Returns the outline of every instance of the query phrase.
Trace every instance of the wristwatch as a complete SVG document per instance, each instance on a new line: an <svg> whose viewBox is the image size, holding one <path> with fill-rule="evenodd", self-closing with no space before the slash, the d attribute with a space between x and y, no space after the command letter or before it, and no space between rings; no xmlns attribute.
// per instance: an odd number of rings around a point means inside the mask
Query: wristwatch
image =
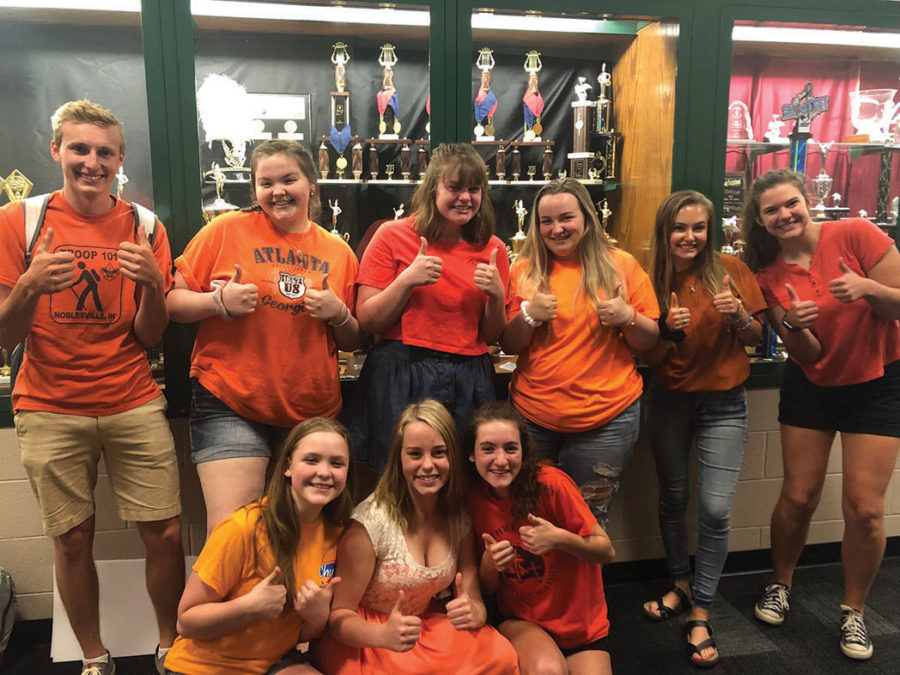
<svg viewBox="0 0 900 675"><path fill-rule="evenodd" d="M803 330L803 328L795 326L787 320L787 312L783 317L781 322L783 326L787 329L792 332L798 332Z"/></svg>

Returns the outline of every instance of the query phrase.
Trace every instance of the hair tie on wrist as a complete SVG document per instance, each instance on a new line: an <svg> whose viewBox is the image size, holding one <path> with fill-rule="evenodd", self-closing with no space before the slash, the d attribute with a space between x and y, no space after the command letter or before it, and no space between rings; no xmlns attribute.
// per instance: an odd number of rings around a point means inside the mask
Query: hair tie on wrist
<svg viewBox="0 0 900 675"><path fill-rule="evenodd" d="M668 310L664 309L657 321L659 327L660 337L665 340L675 343L682 343L686 338L686 333L683 329L671 330L667 325L666 321L668 314Z"/></svg>

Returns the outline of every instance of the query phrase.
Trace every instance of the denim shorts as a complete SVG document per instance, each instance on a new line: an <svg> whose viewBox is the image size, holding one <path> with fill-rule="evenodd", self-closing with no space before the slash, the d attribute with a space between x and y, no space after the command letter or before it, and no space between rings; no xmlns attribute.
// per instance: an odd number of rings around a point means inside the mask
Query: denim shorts
<svg viewBox="0 0 900 675"><path fill-rule="evenodd" d="M786 425L811 429L883 436L900 438L900 361L885 365L883 375L871 381L843 386L821 386L811 383L800 366L790 360L786 363L779 404L779 422Z"/></svg>
<svg viewBox="0 0 900 675"><path fill-rule="evenodd" d="M192 453L192 461L196 464L209 461L240 457L270 457L277 453L291 429L253 421L241 416L217 398L195 379L192 379L192 392L190 416L190 433Z"/></svg>

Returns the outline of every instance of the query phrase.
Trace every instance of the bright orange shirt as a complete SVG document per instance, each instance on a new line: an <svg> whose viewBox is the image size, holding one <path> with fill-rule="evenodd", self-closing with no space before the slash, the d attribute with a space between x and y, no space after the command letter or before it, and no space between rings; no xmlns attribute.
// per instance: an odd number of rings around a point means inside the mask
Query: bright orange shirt
<svg viewBox="0 0 900 675"><path fill-rule="evenodd" d="M24 361L18 373L12 399L13 409L93 416L106 416L130 410L161 395L151 373L145 349L131 330L137 309L135 284L121 274L117 256L119 244L124 241L137 242L134 213L129 203L117 199L111 211L95 216L82 215L69 205L60 190L50 197L38 246L49 228L53 228L52 252L71 251L75 254L75 282L69 289L40 297L26 342ZM25 270L24 210L21 202L12 202L0 208L0 284L12 288ZM163 278L164 290L168 291L172 286L171 257L165 228L157 222L152 247Z"/></svg>
<svg viewBox="0 0 900 675"><path fill-rule="evenodd" d="M581 269L579 261L553 261L550 273L550 288L559 300L556 318L536 331L528 348L520 354L510 383L510 397L516 408L526 417L548 429L569 433L594 429L607 423L641 396L643 385L630 348L620 330L601 328L597 315L586 296L577 292L581 278ZM625 251L614 249L609 252L626 290L627 300L640 314L652 319L659 318L659 308L650 280L635 258ZM533 291L525 276L527 261L520 258L512 267L507 315L510 320L519 312L520 303L531 298ZM601 302L605 297L604 291L598 289Z"/></svg>
<svg viewBox="0 0 900 675"><path fill-rule="evenodd" d="M667 352L667 359L654 368L653 377L665 388L682 391L727 391L744 383L750 374L749 359L729 316L725 318L712 304L713 295L691 270L676 276L679 305L690 309L691 321L685 330L686 339ZM754 275L742 261L730 255L720 255L719 258L737 291L745 309L752 314L766 310L766 304Z"/></svg>
<svg viewBox="0 0 900 675"><path fill-rule="evenodd" d="M240 264L243 272L241 283L258 285L260 298L253 314L227 321L217 316L201 321L192 356L191 374L215 396L244 418L276 426L292 427L304 419L316 416L334 417L342 408L336 346L331 328L323 321L306 315L304 299L307 288L321 289L323 275L327 273L329 288L353 310L355 305L354 285L359 264L347 243L313 223L303 234L286 233L276 228L262 212L231 212L215 219L197 233L175 264L191 291L210 292L212 280L228 281L235 272L234 264Z"/></svg>
<svg viewBox="0 0 900 675"><path fill-rule="evenodd" d="M285 611L275 619L254 620L239 629L218 638L206 640L178 637L166 658L166 669L191 675L263 674L297 643L303 620L293 609L289 598ZM266 536L258 543L254 536L255 525L261 516L261 510L252 504L238 510L220 523L211 534L193 567L202 581L226 601L245 595L274 569L275 561ZM322 586L334 576L336 547L339 529L324 522L321 517L316 522L301 525L300 543L294 563L295 576L298 587L311 580Z"/></svg>

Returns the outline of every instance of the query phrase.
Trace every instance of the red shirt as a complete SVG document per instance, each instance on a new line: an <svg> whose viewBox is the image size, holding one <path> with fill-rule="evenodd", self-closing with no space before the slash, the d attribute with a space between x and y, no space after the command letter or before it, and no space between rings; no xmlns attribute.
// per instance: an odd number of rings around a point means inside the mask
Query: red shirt
<svg viewBox="0 0 900 675"><path fill-rule="evenodd" d="M484 246L465 242L451 243L441 241L429 242L426 254L442 258L442 272L437 284L416 287L412 292L399 321L380 337L388 339L402 340L404 344L419 346L455 354L478 355L486 353L487 345L479 333L479 325L488 297L475 286L474 271L478 263L488 263L492 249L498 250L496 263L505 289L509 281L509 264L505 246L499 238L492 236ZM420 249L420 236L415 229L415 215L401 220L386 223L378 229L365 251L357 280L359 284L384 289L413 261Z"/></svg>
<svg viewBox="0 0 900 675"><path fill-rule="evenodd" d="M790 283L801 300L814 299L818 307L818 319L811 329L821 343L821 355L812 363L797 362L811 382L820 386L841 386L870 381L883 375L884 365L900 360L900 322L879 317L864 298L851 303L840 302L830 292L828 282L843 275L838 266L838 258L842 257L846 265L863 277L880 261L894 243L888 236L867 220L852 219L844 221L823 223L808 270L799 265L785 263L779 255L774 263L760 271L757 277L769 308L779 305L786 310L791 306L784 284Z"/></svg>
<svg viewBox="0 0 900 675"><path fill-rule="evenodd" d="M590 563L564 551L554 550L540 557L524 550L518 529L527 522L512 520L512 499L495 499L486 483L481 481L468 492L468 502L477 540L481 542L481 534L487 532L496 540L509 540L516 550L516 558L512 569L501 574L498 595L499 611L505 617L514 617L532 622L550 633L563 649L579 647L606 636L610 632L600 564ZM561 470L546 465L539 468L537 479L542 488L534 515L583 537L593 533L596 521L573 480Z"/></svg>

